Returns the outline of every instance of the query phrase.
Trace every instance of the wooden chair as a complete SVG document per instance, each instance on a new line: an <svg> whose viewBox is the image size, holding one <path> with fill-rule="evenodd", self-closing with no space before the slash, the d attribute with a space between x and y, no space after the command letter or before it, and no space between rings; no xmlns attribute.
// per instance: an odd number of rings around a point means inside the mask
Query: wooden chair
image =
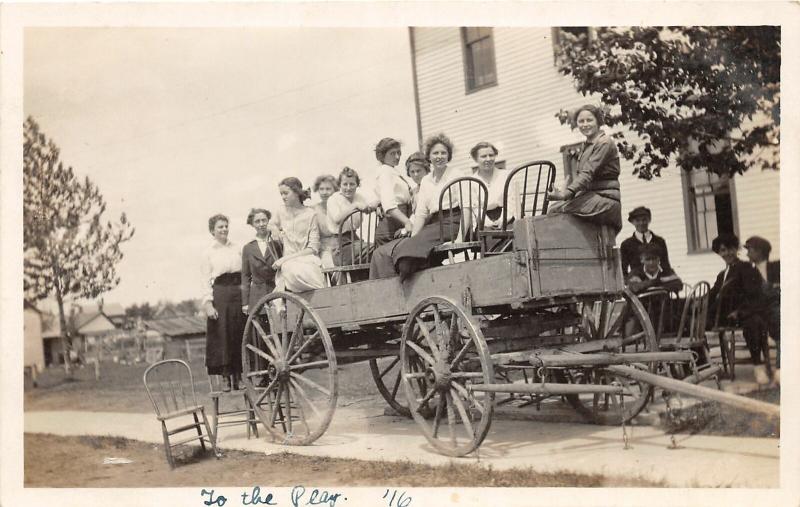
<svg viewBox="0 0 800 507"><path fill-rule="evenodd" d="M351 283L356 273L359 278L367 279L366 275L369 270L374 244L378 221L377 212L366 212L355 210L344 218L339 226L338 237L338 250L340 259L334 259L335 262L341 262L341 255L349 253L350 263L340 265L330 268L322 269L330 285L341 283ZM357 236L357 240L353 240L353 233Z"/></svg>
<svg viewBox="0 0 800 507"><path fill-rule="evenodd" d="M243 389L236 391L223 391L220 385L220 376L216 375L209 375L209 385L210 389L209 396L212 402L211 415L211 427L214 437L215 442L218 441L219 431L219 427L245 424L247 428L247 438L250 439L251 433L258 439L258 420L251 403L247 395L247 391ZM226 410L222 403L230 405L236 401L240 396L243 404L241 407L230 408Z"/></svg>
<svg viewBox="0 0 800 507"><path fill-rule="evenodd" d="M154 408L157 418L161 423L166 455L170 467L175 468L175 463L172 448L189 442L198 441L205 452L207 440L210 444L212 450L217 457L215 434L211 430L203 406L197 402L193 378L190 367L186 362L176 359L169 359L154 363L146 369L143 379L147 394ZM172 442L169 437L188 431L197 433ZM169 430L167 422L179 425ZM189 420L189 415L194 420Z"/></svg>
<svg viewBox="0 0 800 507"><path fill-rule="evenodd" d="M467 176L457 178L444 187L439 195L440 231L440 245L434 247L434 251L440 254L446 253L448 260L452 263L456 254L463 253L468 261L471 255L476 258L481 249L481 242L479 238L485 222L488 199L488 190L486 184L474 177ZM455 213L449 204L458 198L461 213L458 222L454 220Z"/></svg>
<svg viewBox="0 0 800 507"><path fill-rule="evenodd" d="M485 230L481 232L482 255L488 255L502 253L509 250L513 241L513 231L511 227L514 220L528 215L533 216L546 215L549 203L549 194L554 188L556 169L554 163L547 161L533 161L521 165L513 169L507 176L504 185L501 230ZM516 181L522 188L520 194L515 194L518 198L518 203L509 202L510 192Z"/></svg>
<svg viewBox="0 0 800 507"><path fill-rule="evenodd" d="M712 331L718 336L723 368L731 381L735 380L736 349L742 349L749 350L743 336L744 330L739 326L722 323L723 319L721 312L724 307L724 300L728 295L729 285L723 284L717 299ZM763 355L768 377L772 378L773 374L770 360L768 336L766 324L761 317L753 317L757 319L757 337L760 350Z"/></svg>

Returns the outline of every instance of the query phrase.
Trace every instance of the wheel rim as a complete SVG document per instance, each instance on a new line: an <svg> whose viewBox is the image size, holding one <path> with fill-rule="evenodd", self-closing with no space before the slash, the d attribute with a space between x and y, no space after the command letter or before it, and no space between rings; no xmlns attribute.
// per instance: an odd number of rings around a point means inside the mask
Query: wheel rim
<svg viewBox="0 0 800 507"><path fill-rule="evenodd" d="M369 360L370 369L374 381L379 392L390 406L399 414L405 417L411 417L411 413L406 403L404 395L401 388L402 370L400 362L400 355L382 358Z"/></svg>
<svg viewBox="0 0 800 507"><path fill-rule="evenodd" d="M274 292L261 299L251 311L246 323L242 345L243 380L254 411L274 440L286 445L308 445L320 437L329 425L334 413L338 394L335 354L330 337L321 319L301 297L285 292ZM285 308L285 312L278 312L276 304Z"/></svg>
<svg viewBox="0 0 800 507"><path fill-rule="evenodd" d="M600 385L617 385L623 388L623 395L621 400L617 396L605 394L589 394L567 395L565 399L585 418L592 423L613 425L627 422L641 412L651 398L653 391L652 385L616 375L601 368L563 368L556 371L556 377L561 381L578 384L584 383ZM614 301L604 299L600 303L600 309L584 306L584 322L580 332L582 341L603 340L620 340L623 344L603 349L612 352L654 352L659 351L653 327L648 315L638 298L626 288L620 298ZM655 374L658 363L654 362L630 364L635 368Z"/></svg>
<svg viewBox="0 0 800 507"><path fill-rule="evenodd" d="M491 360L485 340L479 328L460 306L447 298L431 297L420 302L409 315L401 340L401 359L402 383L411 414L432 446L441 453L452 456L463 456L477 449L489 431L494 406L494 393L472 392L472 385L492 383L494 376Z"/></svg>

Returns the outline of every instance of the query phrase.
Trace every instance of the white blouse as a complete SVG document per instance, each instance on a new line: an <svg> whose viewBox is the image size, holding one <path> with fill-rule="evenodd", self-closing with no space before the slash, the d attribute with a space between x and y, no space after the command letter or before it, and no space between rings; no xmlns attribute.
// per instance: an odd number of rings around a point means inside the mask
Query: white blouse
<svg viewBox="0 0 800 507"><path fill-rule="evenodd" d="M376 185L375 192L385 213L403 204L411 205L411 190L414 184L398 167L393 168L383 163L379 168L376 180Z"/></svg>
<svg viewBox="0 0 800 507"><path fill-rule="evenodd" d="M318 226L316 211L312 208L305 206L289 211L284 205L276 213L270 225L279 231L279 236L282 242L284 256L298 252L306 248L311 248L315 255L319 255L320 249L320 230Z"/></svg>
<svg viewBox="0 0 800 507"><path fill-rule="evenodd" d="M474 175L486 184L488 189L487 212L498 208L502 208L503 204L503 196L504 186L506 179L506 171L495 168L492 173L491 177L487 180L482 176L480 170ZM502 223L502 216L495 221L490 219L487 215L486 221L486 225L492 227L499 227ZM512 204L507 211L508 219L512 216L514 206Z"/></svg>
<svg viewBox="0 0 800 507"><path fill-rule="evenodd" d="M414 214L415 228L421 228L430 215L439 211L439 198L442 191L447 185L457 178L470 175L466 171L447 167L441 177L437 180L434 179L434 171L433 170L422 178L418 192L416 196L416 210ZM458 192L454 191L451 196L445 195L443 203L450 208L460 205L459 200ZM422 222L418 227L417 222ZM449 206L448 205L448 199L450 199Z"/></svg>
<svg viewBox="0 0 800 507"><path fill-rule="evenodd" d="M339 228L345 218L356 209L356 205L363 207L376 207L378 203L374 198L371 203L366 195L357 190L356 191L351 202L341 192L337 192L330 197L328 201L328 212L327 216L329 228L338 234ZM341 231L347 231L358 228L361 223L361 214L356 214L344 224Z"/></svg>
<svg viewBox="0 0 800 507"><path fill-rule="evenodd" d="M204 288L202 300L203 304L213 300L213 284L215 279L222 274L240 272L242 264L242 247L230 241L223 245L214 239L213 243L204 251L203 260L201 267L204 281Z"/></svg>

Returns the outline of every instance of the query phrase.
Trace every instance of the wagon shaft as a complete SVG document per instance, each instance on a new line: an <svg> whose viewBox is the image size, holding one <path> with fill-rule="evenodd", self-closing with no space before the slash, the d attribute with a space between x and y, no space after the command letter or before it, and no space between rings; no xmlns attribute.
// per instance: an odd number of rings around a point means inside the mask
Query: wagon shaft
<svg viewBox="0 0 800 507"><path fill-rule="evenodd" d="M505 383L503 384L484 384L468 386L467 389L476 392L492 392L549 395L561 395L586 393L605 394L623 394L623 386L605 385L579 384L543 383Z"/></svg>
<svg viewBox="0 0 800 507"><path fill-rule="evenodd" d="M628 377L638 381L645 382L668 391L681 393L692 397L710 400L729 405L746 411L760 413L772 417L780 418L780 406L717 390L649 373L627 366L609 366L608 370L618 375Z"/></svg>
<svg viewBox="0 0 800 507"><path fill-rule="evenodd" d="M689 351L681 351L679 352L656 352L622 353L578 354L529 355L530 362L533 366L556 367L600 365L621 365L635 363L643 363L656 361L663 362L690 362L693 354Z"/></svg>

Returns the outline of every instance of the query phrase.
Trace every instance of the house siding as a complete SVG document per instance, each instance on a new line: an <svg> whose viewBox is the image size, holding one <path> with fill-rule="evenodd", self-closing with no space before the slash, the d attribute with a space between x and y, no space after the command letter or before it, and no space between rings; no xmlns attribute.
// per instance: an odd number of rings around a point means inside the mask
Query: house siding
<svg viewBox="0 0 800 507"><path fill-rule="evenodd" d="M557 182L564 181L561 146L582 141L583 137L560 123L555 116L560 108L572 108L591 101L575 91L571 79L558 73L555 69L550 28L494 28L493 33L498 85L466 94L460 28L413 28L421 138L443 131L456 146L451 166L466 168L474 166L468 150L479 141L491 141L500 151L498 160L504 160L508 169L528 161L545 159L554 162L558 171ZM665 238L669 246L670 260L684 281L691 284L701 280L711 280L722 267L721 260L711 252L689 253L684 208L682 183L679 169L670 166L661 177L648 182L634 176L631 162L622 159L620 179L624 219L635 206L645 205L653 210L652 230ZM773 244L773 258L779 258L779 174L755 171L734 179L739 234L744 238L754 234L762 235ZM617 242L632 234L634 228L626 222Z"/></svg>

